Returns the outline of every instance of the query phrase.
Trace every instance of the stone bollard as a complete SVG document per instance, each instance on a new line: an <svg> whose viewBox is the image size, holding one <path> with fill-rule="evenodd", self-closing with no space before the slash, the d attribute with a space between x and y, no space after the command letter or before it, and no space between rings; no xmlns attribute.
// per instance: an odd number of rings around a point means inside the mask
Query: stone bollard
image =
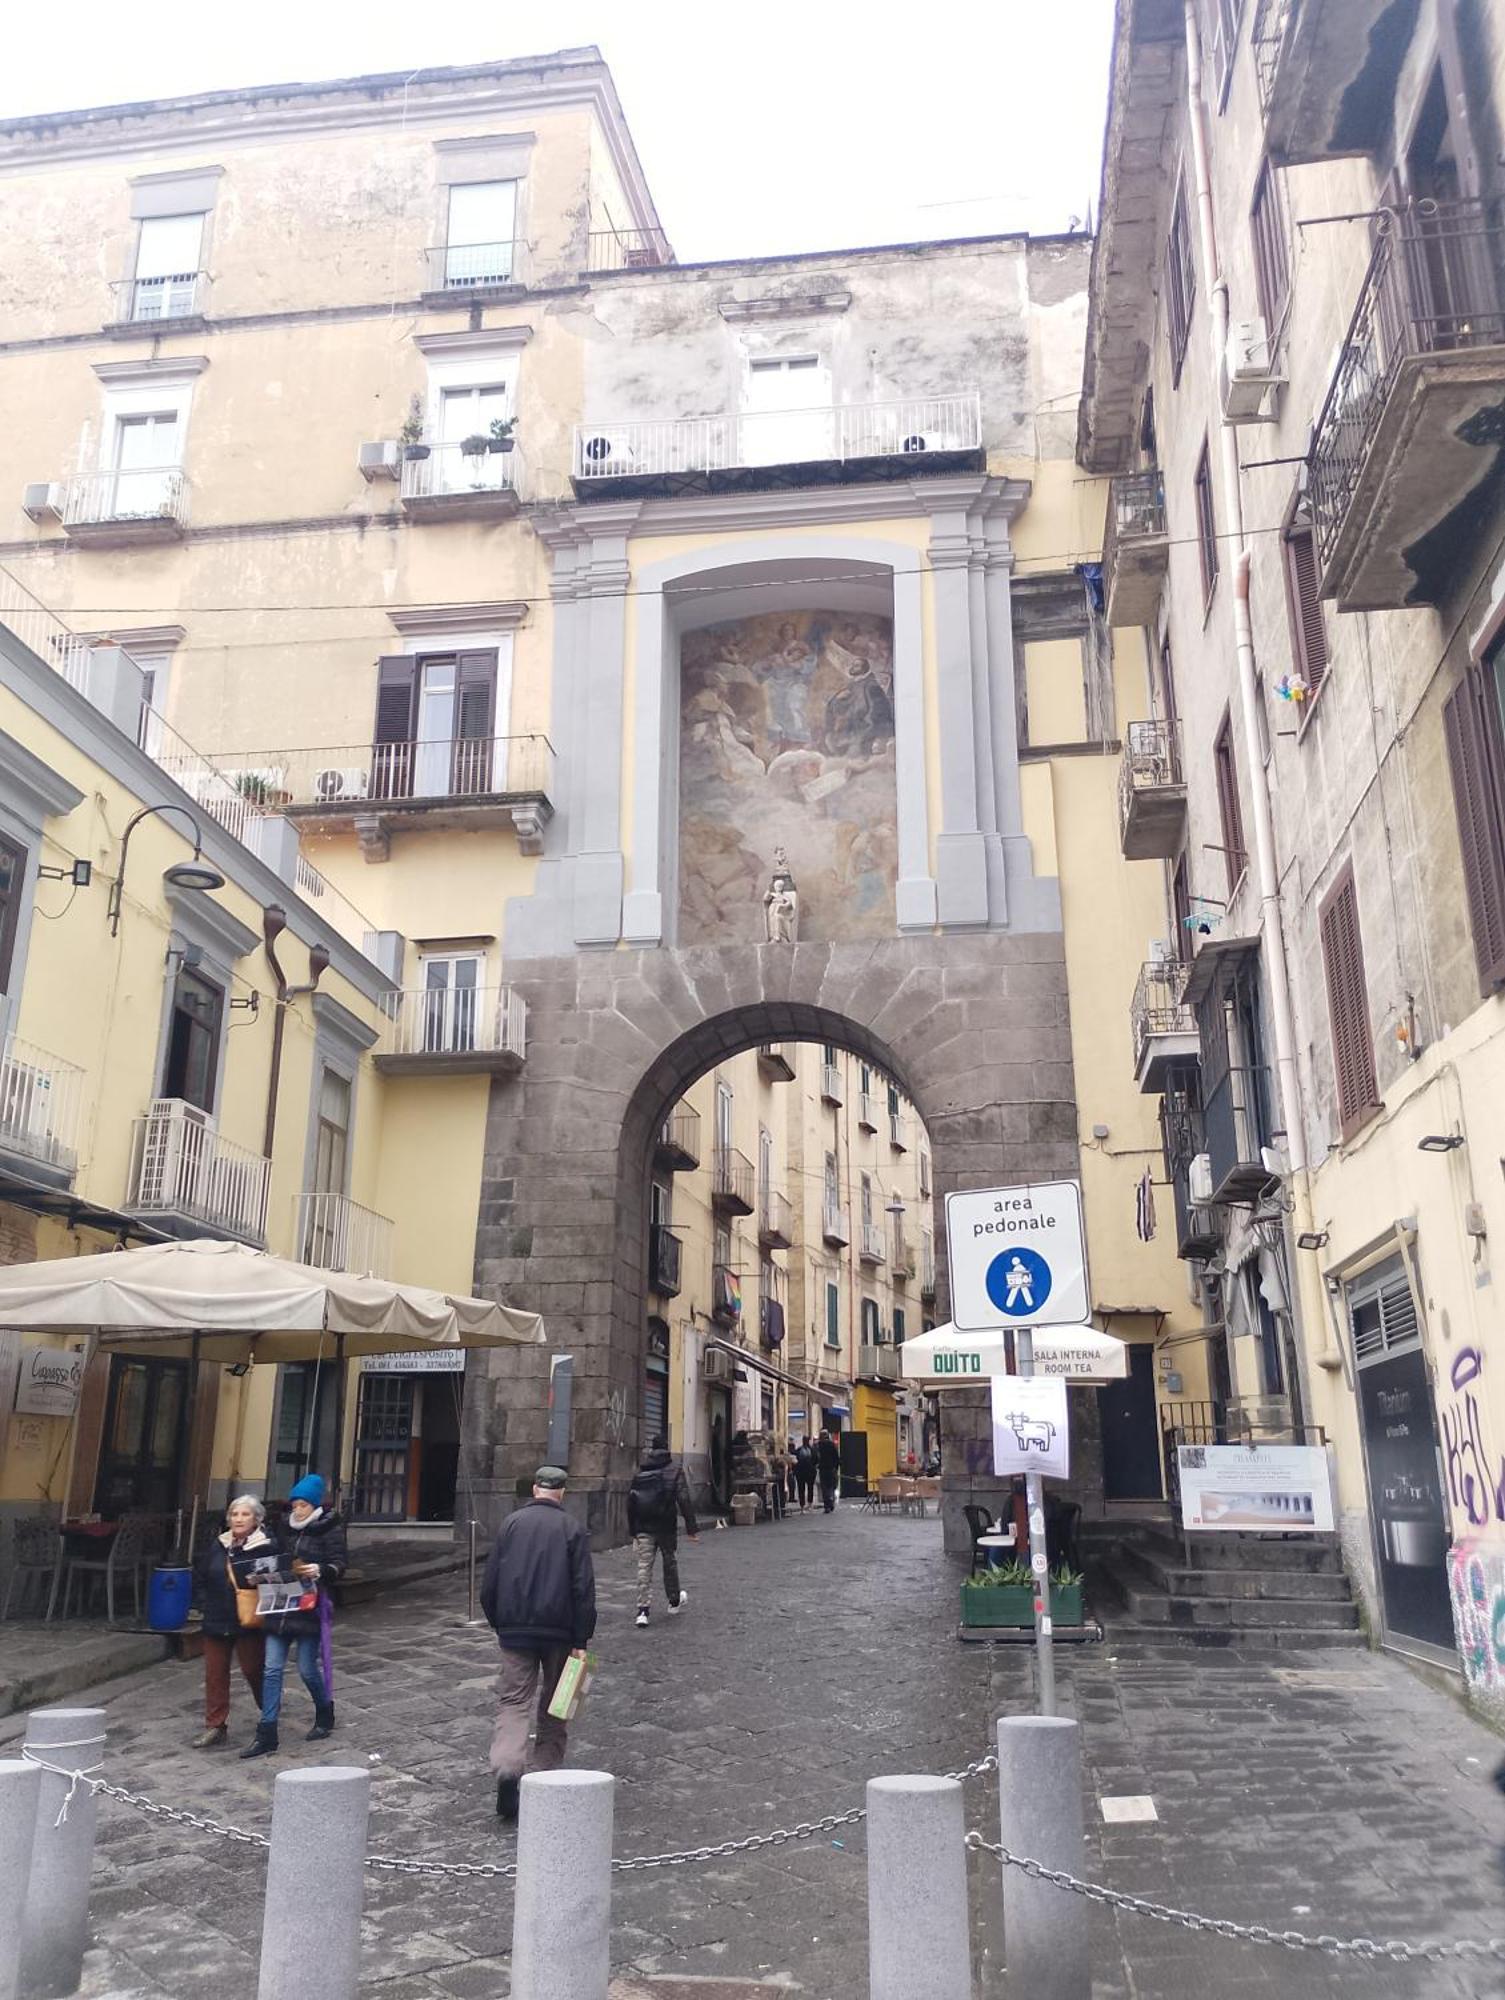
<svg viewBox="0 0 1505 2000"><path fill-rule="evenodd" d="M583 1770L531 1774L522 1779L514 1907L511 2000L608 2000L614 1781L608 1774Z"/></svg>
<svg viewBox="0 0 1505 2000"><path fill-rule="evenodd" d="M31 1866L42 1774L38 1767L20 1760L0 1760L0 2000L18 2000L23 1914Z"/></svg>
<svg viewBox="0 0 1505 2000"><path fill-rule="evenodd" d="M47 2000L76 1993L81 1982L97 1816L97 1795L84 1784L70 1790L70 1780L42 1772L22 1927L19 1993ZM99 1708L55 1708L33 1711L28 1718L24 1747L62 1768L96 1774L101 1767L105 1741L105 1712Z"/></svg>
<svg viewBox="0 0 1505 2000"><path fill-rule="evenodd" d="M953 1779L930 1776L899 1776L874 1779L866 1785L867 1823L870 2000L912 2000L921 1993L929 2000L971 2000L972 1990L962 1784Z"/></svg>
<svg viewBox="0 0 1505 2000"><path fill-rule="evenodd" d="M327 1766L280 1774L275 1781L257 2000L355 2000L358 1983L370 1777L365 1769Z"/></svg>
<svg viewBox="0 0 1505 2000"><path fill-rule="evenodd" d="M1001 1718L997 1724L1001 1844L1011 1852L1081 1877L1084 1857L1079 1724L1070 1718L1027 1715ZM1002 1872L1006 1993L1025 2000L1091 2000L1090 1905L1084 1897L1039 1881L1004 1862Z"/></svg>

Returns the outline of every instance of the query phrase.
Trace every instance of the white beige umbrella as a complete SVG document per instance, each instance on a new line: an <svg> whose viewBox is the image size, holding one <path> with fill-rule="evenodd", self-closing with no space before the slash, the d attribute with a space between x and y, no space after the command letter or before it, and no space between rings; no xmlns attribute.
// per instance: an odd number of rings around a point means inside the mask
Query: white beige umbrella
<svg viewBox="0 0 1505 2000"><path fill-rule="evenodd" d="M199 1357L218 1362L284 1362L315 1359L335 1348L351 1356L435 1349L463 1349L544 1342L541 1316L490 1301L308 1266L239 1244L210 1240L190 1240L0 1268L0 1326L22 1330L97 1333L101 1347L113 1351L177 1351L185 1339L196 1340Z"/></svg>
<svg viewBox="0 0 1505 2000"><path fill-rule="evenodd" d="M899 1363L904 1378L932 1387L959 1387L1009 1373L1003 1329L966 1333L948 1322L902 1344ZM1033 1335L1034 1372L1086 1384L1124 1378L1127 1372L1126 1343L1089 1325L1043 1328Z"/></svg>

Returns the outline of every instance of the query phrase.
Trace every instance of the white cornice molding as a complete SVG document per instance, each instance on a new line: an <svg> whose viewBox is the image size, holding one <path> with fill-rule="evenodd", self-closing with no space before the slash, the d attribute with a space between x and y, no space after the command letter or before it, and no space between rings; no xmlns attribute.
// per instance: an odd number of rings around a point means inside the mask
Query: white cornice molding
<svg viewBox="0 0 1505 2000"><path fill-rule="evenodd" d="M134 382L159 383L176 379L196 377L209 367L209 358L205 356L178 356L124 361L98 362L91 364L96 377L102 382L117 385L127 385Z"/></svg>
<svg viewBox="0 0 1505 2000"><path fill-rule="evenodd" d="M206 950L215 951L232 963L247 957L259 942L258 934L205 891L163 880L163 892L172 912L173 928L190 942L199 944Z"/></svg>
<svg viewBox="0 0 1505 2000"><path fill-rule="evenodd" d="M405 636L442 635L458 632L513 630L525 623L529 614L529 605L523 601L477 602L396 609L387 614L394 629Z"/></svg>
<svg viewBox="0 0 1505 2000"><path fill-rule="evenodd" d="M317 992L312 996L311 1009L319 1031L350 1055L356 1056L373 1046L380 1036L380 1029L363 1021L331 994Z"/></svg>
<svg viewBox="0 0 1505 2000"><path fill-rule="evenodd" d="M174 651L186 636L186 628L175 623L151 626L115 626L77 634L95 644L112 644L131 654Z"/></svg>
<svg viewBox="0 0 1505 2000"><path fill-rule="evenodd" d="M531 340L534 329L529 323L522 325L414 335L414 345L425 355L478 354L519 350Z"/></svg>
<svg viewBox="0 0 1505 2000"><path fill-rule="evenodd" d="M195 180L221 177L225 171L222 166L215 164L203 164L144 174L129 176L129 185L135 188L172 184L189 179Z"/></svg>
<svg viewBox="0 0 1505 2000"><path fill-rule="evenodd" d="M433 142L435 151L444 154L464 153L470 151L482 151L502 146L531 147L537 143L537 134L530 130L461 135L437 139Z"/></svg>
<svg viewBox="0 0 1505 2000"><path fill-rule="evenodd" d="M70 814L83 800L84 793L13 737L0 730L0 775L7 798L22 809L29 822L39 826L44 819Z"/></svg>
<svg viewBox="0 0 1505 2000"><path fill-rule="evenodd" d="M721 317L729 323L840 315L849 308L853 295L848 289L831 292L723 300L717 308Z"/></svg>

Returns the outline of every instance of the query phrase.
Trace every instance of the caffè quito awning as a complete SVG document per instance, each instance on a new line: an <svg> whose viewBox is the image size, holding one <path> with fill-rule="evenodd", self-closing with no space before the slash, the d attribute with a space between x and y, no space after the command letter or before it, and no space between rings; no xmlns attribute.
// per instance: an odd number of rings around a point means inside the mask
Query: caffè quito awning
<svg viewBox="0 0 1505 2000"><path fill-rule="evenodd" d="M311 1361L338 1352L351 1357L435 1349L468 1349L545 1342L541 1316L491 1301L299 1264L243 1245L213 1240L189 1240L0 1268L0 1326L19 1330L94 1333L105 1351L176 1354L191 1340L198 1358L219 1363Z"/></svg>
<svg viewBox="0 0 1505 2000"><path fill-rule="evenodd" d="M948 1322L901 1344L899 1365L904 1379L931 1388L961 1387L1009 1372L1004 1330L965 1333ZM1081 1383L1102 1383L1127 1376L1126 1343L1089 1325L1041 1329L1033 1335L1034 1372Z"/></svg>

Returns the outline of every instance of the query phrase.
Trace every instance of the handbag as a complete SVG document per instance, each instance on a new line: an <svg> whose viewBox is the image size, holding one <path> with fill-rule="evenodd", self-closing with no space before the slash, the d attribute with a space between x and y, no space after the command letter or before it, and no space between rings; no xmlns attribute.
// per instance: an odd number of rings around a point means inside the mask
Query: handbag
<svg viewBox="0 0 1505 2000"><path fill-rule="evenodd" d="M259 1593L257 1589L240 1586L236 1577L232 1559L226 1556L226 1565L234 1597L238 1624L243 1629L261 1628L262 1620L259 1608Z"/></svg>

